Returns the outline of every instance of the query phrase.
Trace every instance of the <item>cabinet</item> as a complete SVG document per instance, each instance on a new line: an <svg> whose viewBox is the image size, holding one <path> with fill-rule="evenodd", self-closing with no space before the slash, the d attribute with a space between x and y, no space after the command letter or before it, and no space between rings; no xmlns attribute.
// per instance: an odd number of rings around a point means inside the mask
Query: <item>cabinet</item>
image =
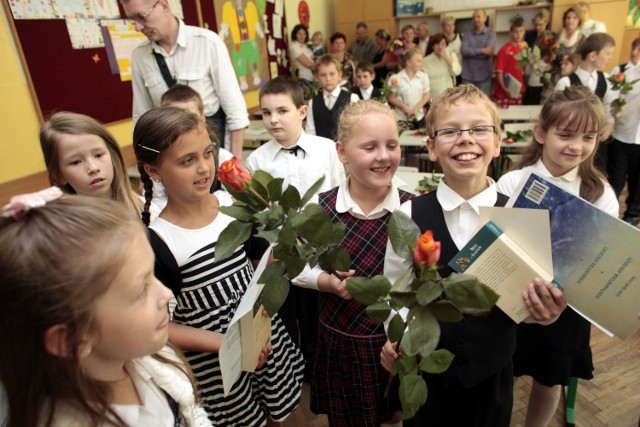
<svg viewBox="0 0 640 427"><path fill-rule="evenodd" d="M336 1L337 15L337 31L344 33L347 37L347 46L353 41L357 22L363 22L367 23L370 38L377 30L381 28L394 35L393 4L390 0L342 0ZM331 35L327 35L327 39Z"/></svg>

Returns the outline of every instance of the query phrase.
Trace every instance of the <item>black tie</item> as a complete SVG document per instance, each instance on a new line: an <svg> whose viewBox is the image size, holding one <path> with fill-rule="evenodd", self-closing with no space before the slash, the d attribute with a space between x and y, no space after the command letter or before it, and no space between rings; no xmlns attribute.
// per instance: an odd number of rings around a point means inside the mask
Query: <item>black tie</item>
<svg viewBox="0 0 640 427"><path fill-rule="evenodd" d="M299 147L297 145L289 148L283 148L283 150L287 151L292 155L298 156L298 151L300 151L304 154L304 150L303 150Z"/></svg>

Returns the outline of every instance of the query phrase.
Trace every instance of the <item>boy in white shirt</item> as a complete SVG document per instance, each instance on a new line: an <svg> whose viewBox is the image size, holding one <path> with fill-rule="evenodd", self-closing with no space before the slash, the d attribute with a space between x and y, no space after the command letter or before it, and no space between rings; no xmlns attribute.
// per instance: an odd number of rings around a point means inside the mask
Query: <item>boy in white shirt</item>
<svg viewBox="0 0 640 427"><path fill-rule="evenodd" d="M356 79L357 87L353 88L353 92L362 100L375 99L382 100L382 93L380 89L373 86L372 82L375 78L375 71L373 66L370 62L367 61L363 62L359 62L356 67Z"/></svg>
<svg viewBox="0 0 640 427"><path fill-rule="evenodd" d="M334 142L326 138L305 133L302 125L307 113L302 86L297 82L287 77L278 77L266 83L259 95L263 121L268 132L274 138L251 153L245 163L251 173L261 169L276 178L283 178L285 185L294 185L302 195L323 175L325 180L316 193L324 192L340 185L346 179L344 168L338 157ZM313 368L317 327L317 290L290 288L290 293L279 313L294 341L298 342L297 320L300 327L300 347L306 360L305 381L309 381Z"/></svg>

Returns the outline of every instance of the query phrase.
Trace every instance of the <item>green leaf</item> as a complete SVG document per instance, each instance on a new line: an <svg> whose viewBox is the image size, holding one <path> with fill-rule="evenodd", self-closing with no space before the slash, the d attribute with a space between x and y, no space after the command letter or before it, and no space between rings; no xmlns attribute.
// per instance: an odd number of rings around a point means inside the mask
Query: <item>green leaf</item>
<svg viewBox="0 0 640 427"><path fill-rule="evenodd" d="M237 247L241 245L249 239L252 230L253 224L244 222L238 220L234 220L221 232L216 244L215 251L215 261L220 261L228 258L233 254Z"/></svg>
<svg viewBox="0 0 640 427"><path fill-rule="evenodd" d="M416 306L415 308L410 310L409 315L408 330L404 335L401 342L401 347L406 354L411 355L421 354L424 358L434 351L438 343L440 336L440 327L438 321L428 308L420 306Z"/></svg>
<svg viewBox="0 0 640 427"><path fill-rule="evenodd" d="M257 180L253 180L251 183L251 187L262 197L265 199L268 199L268 192L266 186L261 183L261 182ZM257 171L256 173L259 172L263 172L261 171Z"/></svg>
<svg viewBox="0 0 640 427"><path fill-rule="evenodd" d="M280 260L276 260L270 264L266 266L266 267L259 279L257 283L262 283L266 284L268 282L280 277L283 277L286 267L284 263Z"/></svg>
<svg viewBox="0 0 640 427"><path fill-rule="evenodd" d="M254 215L255 219L261 224L264 224L267 230L276 228L283 224L284 220L284 212L281 206L275 205L270 208L262 211Z"/></svg>
<svg viewBox="0 0 640 427"><path fill-rule="evenodd" d="M425 306L427 305L439 297L442 293L442 289L439 283L431 280L423 283L418 289L416 293L416 301L421 305Z"/></svg>
<svg viewBox="0 0 640 427"><path fill-rule="evenodd" d="M414 276L413 269L407 269L403 275L399 278L396 281L393 285L391 291L402 292L406 291L410 282Z"/></svg>
<svg viewBox="0 0 640 427"><path fill-rule="evenodd" d="M392 366L392 375L398 375L402 376L411 374L415 374L418 372L419 368L416 357L414 356L408 356L405 354L399 354L398 358L394 362Z"/></svg>
<svg viewBox="0 0 640 427"><path fill-rule="evenodd" d="M264 205L259 201L255 198L255 196L251 194L247 191L236 191L231 188L225 184L227 191L238 201L243 202L252 207L260 211L264 209Z"/></svg>
<svg viewBox="0 0 640 427"><path fill-rule="evenodd" d="M278 259L282 260L286 264L287 274L287 278L294 278L300 274L306 265L305 260L294 256L284 256Z"/></svg>
<svg viewBox="0 0 640 427"><path fill-rule="evenodd" d="M301 206L305 206L314 195L317 194L325 179L325 176L323 175L308 189L302 198L300 204Z"/></svg>
<svg viewBox="0 0 640 427"><path fill-rule="evenodd" d="M268 183L267 188L269 195L269 200L276 202L279 201L282 196L282 188L284 180L283 178L275 178L270 182Z"/></svg>
<svg viewBox="0 0 640 427"><path fill-rule="evenodd" d="M475 276L463 274L452 273L450 276L443 280L443 285L445 293L448 299L460 309L464 314L478 315L487 314L495 304L500 296L487 286L479 282Z"/></svg>
<svg viewBox="0 0 640 427"><path fill-rule="evenodd" d="M284 245L291 246L296 244L297 234L293 228L286 222L281 228L277 239L278 243Z"/></svg>
<svg viewBox="0 0 640 427"><path fill-rule="evenodd" d="M387 303L383 302L379 302L370 305L365 309L366 313L370 319L379 324L385 321L388 317L391 311L391 309Z"/></svg>
<svg viewBox="0 0 640 427"><path fill-rule="evenodd" d="M286 299L289 291L289 281L284 277L280 276L280 277L273 278L266 282L262 292L263 305L270 316L274 316L278 311Z"/></svg>
<svg viewBox="0 0 640 427"><path fill-rule="evenodd" d="M274 177L265 171L263 170L256 170L252 175L252 185L254 185L254 189L256 183L266 190L271 182L274 180ZM267 196L266 192L264 195L261 192L260 195Z"/></svg>
<svg viewBox="0 0 640 427"><path fill-rule="evenodd" d="M418 227L408 215L396 209L391 215L389 222L388 231L389 239L395 252L402 258L413 263L413 252L416 241L420 235L420 231Z"/></svg>
<svg viewBox="0 0 640 427"><path fill-rule="evenodd" d="M395 314L391 319L388 328L388 335L389 341L393 342L397 342L401 340L406 329L406 325L400 314Z"/></svg>
<svg viewBox="0 0 640 427"><path fill-rule="evenodd" d="M329 248L329 249L319 257L319 264L322 269L326 271L337 271L346 272L350 269L351 263L351 259L349 254L344 248L338 247Z"/></svg>
<svg viewBox="0 0 640 427"><path fill-rule="evenodd" d="M463 318L463 314L458 307L457 308L454 304L447 300L441 300L429 305L430 309L439 322L452 323L460 322Z"/></svg>
<svg viewBox="0 0 640 427"><path fill-rule="evenodd" d="M318 246L328 244L336 244L340 243L344 235L345 224L333 224L327 212L319 204L308 204L301 213L290 221L291 225L301 237L311 244Z"/></svg>
<svg viewBox="0 0 640 427"><path fill-rule="evenodd" d="M300 202L301 200L300 195L296 187L289 185L284 191L280 200L280 204L286 212L292 210L297 211L301 206Z"/></svg>
<svg viewBox="0 0 640 427"><path fill-rule="evenodd" d="M418 374L406 375L401 378L399 389L399 396L402 404L403 420L410 419L416 414L419 409L427 401L427 386L422 376Z"/></svg>
<svg viewBox="0 0 640 427"><path fill-rule="evenodd" d="M389 294L392 303L397 306L411 308L417 304L416 297L416 292L414 291L396 292L398 291L390 291Z"/></svg>
<svg viewBox="0 0 640 427"><path fill-rule="evenodd" d="M260 226L257 230L256 236L262 238L266 240L270 243L272 244L276 242L278 238L279 233L279 229L274 229L266 230L264 225Z"/></svg>
<svg viewBox="0 0 640 427"><path fill-rule="evenodd" d="M445 349L440 349L435 351L428 356L422 359L420 363L420 369L426 373L437 374L444 372L448 369L454 358L454 354L449 351Z"/></svg>
<svg viewBox="0 0 640 427"><path fill-rule="evenodd" d="M236 202L230 206L220 206L219 211L227 215L239 220L246 222L255 222L254 215L259 211L242 202Z"/></svg>
<svg viewBox="0 0 640 427"><path fill-rule="evenodd" d="M351 296L357 301L365 305L370 305L378 302L378 299L384 297L388 294L391 285L386 277L382 276L376 276L372 278L358 277L347 278L347 289Z"/></svg>

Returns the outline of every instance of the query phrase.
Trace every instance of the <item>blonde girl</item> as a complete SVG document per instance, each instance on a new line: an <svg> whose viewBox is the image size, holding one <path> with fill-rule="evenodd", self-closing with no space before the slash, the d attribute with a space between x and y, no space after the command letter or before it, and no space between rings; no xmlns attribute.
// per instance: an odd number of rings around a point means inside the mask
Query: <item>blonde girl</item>
<svg viewBox="0 0 640 427"><path fill-rule="evenodd" d="M619 205L614 192L604 176L594 165L594 157L598 145L599 135L605 124L604 108L600 99L584 86L573 86L554 92L544 104L534 130L534 141L518 166L520 170L510 172L502 177L497 184L499 191L511 196L522 178L534 171L614 216L618 217ZM553 417L559 400L562 385L568 385L570 377L593 379L593 366L590 345L590 323L568 307L552 325L519 324L516 353L514 357L514 372L515 376L530 375L533 379L525 426L536 426L547 425Z"/></svg>
<svg viewBox="0 0 640 427"><path fill-rule="evenodd" d="M429 78L426 73L422 71L423 59L423 54L421 50L417 48L412 48L403 53L401 64L403 70L390 77L389 80L392 91L388 98L389 105L394 106L400 122L404 122L409 128L419 128L425 126L424 120L425 114L424 108L430 98L430 87Z"/></svg>
<svg viewBox="0 0 640 427"><path fill-rule="evenodd" d="M258 260L264 251L266 243L260 239L250 239L247 245L239 246L230 258L223 260L215 259L216 243L220 234L234 219L218 211L218 207L232 204L231 196L222 193L210 194L209 190L215 174L213 145L203 122L197 115L175 107L163 107L145 113L138 121L134 130L134 147L147 199L146 210L153 195L152 180L163 182L168 197L167 206L150 225L150 237L156 256L156 273L173 292L177 301L170 327L170 338L185 351L200 387L203 406L215 425L240 426L261 426L269 422L280 422L292 412L299 403L304 363L301 354L289 337L278 315L272 318L272 343L263 349L255 373L243 372L226 397L223 391L218 353L223 336L253 274L252 260Z"/></svg>
<svg viewBox="0 0 640 427"><path fill-rule="evenodd" d="M311 394L311 410L316 413L327 413L330 426L378 426L388 421L399 422L397 389L393 389L388 398L384 396L389 374L380 365L380 351L386 340L384 327L371 321L366 314L363 305L352 299L346 289L345 279L353 275L368 277L383 274L388 223L391 213L413 195L397 188L392 179L400 162L400 149L398 140L397 117L393 110L375 100L362 100L348 106L342 113L339 121L337 146L339 158L351 171L349 178L341 185L312 199L326 210L334 221L347 226L341 246L351 255L351 271L337 276L317 269L307 270L295 281L320 289L318 342Z"/></svg>
<svg viewBox="0 0 640 427"><path fill-rule="evenodd" d="M137 425L172 426L210 426L205 412L196 405L196 387L187 364L180 355L167 345L169 320L167 304L171 294L153 275L154 258L143 225L121 205L111 200L65 195L55 186L43 192L16 197L4 209L0 224L0 338L4 344L0 352L0 380L8 395L8 427L131 426Z"/></svg>
<svg viewBox="0 0 640 427"><path fill-rule="evenodd" d="M99 122L88 116L70 112L57 112L44 122L40 131L40 142L48 173L50 183L59 187L67 193L112 199L126 206L129 211L139 216L142 210L142 202L132 189L126 169L125 163L117 142L111 133Z"/></svg>

